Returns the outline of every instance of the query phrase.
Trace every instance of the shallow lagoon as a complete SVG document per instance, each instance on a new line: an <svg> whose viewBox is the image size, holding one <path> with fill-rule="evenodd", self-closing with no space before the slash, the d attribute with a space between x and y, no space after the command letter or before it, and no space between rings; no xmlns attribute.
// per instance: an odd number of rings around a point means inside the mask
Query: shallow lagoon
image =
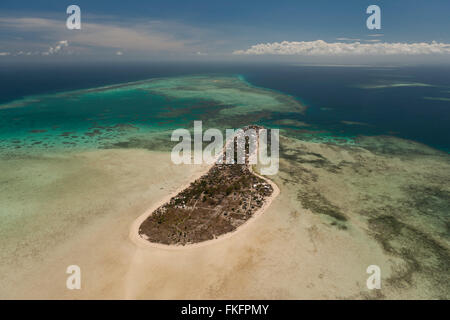
<svg viewBox="0 0 450 320"><path fill-rule="evenodd" d="M29 97L1 105L0 132L0 146L3 150L34 149L76 149L103 148L135 139L148 138L179 127L192 127L194 120L203 120L207 125L222 128L226 126L238 126L256 121L269 113L278 113L282 112L301 113L305 108L294 98L269 90L252 86L237 76L193 76L155 79L92 89Z"/></svg>

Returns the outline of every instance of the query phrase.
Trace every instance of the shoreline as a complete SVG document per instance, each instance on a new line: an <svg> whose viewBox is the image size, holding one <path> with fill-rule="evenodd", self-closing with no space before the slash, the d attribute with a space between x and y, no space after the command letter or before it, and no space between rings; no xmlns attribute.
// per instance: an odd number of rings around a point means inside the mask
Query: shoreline
<svg viewBox="0 0 450 320"><path fill-rule="evenodd" d="M231 237L251 222L255 221L256 218L262 215L272 202L279 194L280 190L274 182L267 178L260 175L253 170L253 165L246 165L251 174L262 179L267 183L270 184L273 190L272 194L266 199L261 207L253 213L249 219L232 231L220 235L212 239L195 243L183 245L178 244L170 245L152 242L142 237L139 232L141 224L149 217L160 207L169 202L172 198L176 196L184 190L190 187L191 184L205 175L217 164L217 161L204 168L206 169L199 173L188 182L180 187L172 193L166 196L147 210L136 219L131 226L129 236L130 240L139 247L150 248L154 248L168 250L176 250L191 249L206 246L211 244ZM223 157L224 151L229 143L233 142L236 136L233 136L225 145L219 157L219 158ZM255 152L259 149L259 142L258 147Z"/></svg>
<svg viewBox="0 0 450 320"><path fill-rule="evenodd" d="M139 233L139 229L142 223L157 209L169 201L170 199L189 187L192 182L198 179L209 171L215 164L208 167L207 170L197 175L190 181L162 199L139 216L133 223L130 229L129 238L135 245L141 248L148 248L168 250L187 250L202 247L230 238L253 222L259 217L268 209L275 198L280 194L280 190L276 184L269 179L254 172L251 165L249 168L252 174L264 180L272 186L273 190L272 194L264 202L263 206L256 211L248 220L234 230L230 232L221 235L213 239L186 245L168 245L151 242L141 237Z"/></svg>

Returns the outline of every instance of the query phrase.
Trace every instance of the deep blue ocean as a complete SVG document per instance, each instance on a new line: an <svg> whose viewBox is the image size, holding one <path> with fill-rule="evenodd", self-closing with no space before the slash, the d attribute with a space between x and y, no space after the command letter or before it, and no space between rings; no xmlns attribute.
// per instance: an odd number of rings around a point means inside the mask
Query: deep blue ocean
<svg viewBox="0 0 450 320"><path fill-rule="evenodd" d="M338 136L377 135L391 135L420 142L445 151L450 151L450 66L388 67L359 67L311 66L272 64L226 64L174 63L170 64L134 63L71 63L67 64L57 63L49 64L17 63L15 64L0 64L0 104L29 96L97 87L152 78L197 74L242 75L247 81L256 86L272 89L295 97L308 107L304 115L292 115L297 120L312 124L314 128L327 130ZM0 116L5 110L0 110Z"/></svg>

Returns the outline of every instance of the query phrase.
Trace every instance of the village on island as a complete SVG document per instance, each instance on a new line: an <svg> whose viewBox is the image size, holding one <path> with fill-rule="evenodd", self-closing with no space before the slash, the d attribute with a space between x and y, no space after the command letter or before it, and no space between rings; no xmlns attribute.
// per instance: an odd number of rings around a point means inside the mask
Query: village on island
<svg viewBox="0 0 450 320"><path fill-rule="evenodd" d="M253 172L252 165L256 156L259 133L263 128L259 126L247 126L238 132L225 146L220 156L207 173L193 182L185 189L170 199L170 201L159 207L147 217L139 227L139 235L148 242L169 245L188 245L214 239L224 234L234 231L252 217L256 212L262 208L266 201L273 193L274 189L271 183ZM230 162L230 150L232 159Z"/></svg>

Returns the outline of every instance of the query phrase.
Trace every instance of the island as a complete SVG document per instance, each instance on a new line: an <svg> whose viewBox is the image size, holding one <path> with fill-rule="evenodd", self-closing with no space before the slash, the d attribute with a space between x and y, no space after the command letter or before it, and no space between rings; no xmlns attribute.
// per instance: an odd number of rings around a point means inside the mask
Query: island
<svg viewBox="0 0 450 320"><path fill-rule="evenodd" d="M234 231L255 215L258 211L262 211L263 207L274 193L274 184L255 173L249 160L250 156L248 136L245 141L245 159L239 164L237 160L237 135L232 138L234 156L232 164L226 163L226 155L225 146L220 156L223 161L218 161L203 175L194 181L185 189L171 198L168 202L159 207L148 215L139 228L139 236L149 242L167 245L187 245L215 239L223 235ZM243 128L241 134L252 128L257 135L256 142L262 127L253 125Z"/></svg>

